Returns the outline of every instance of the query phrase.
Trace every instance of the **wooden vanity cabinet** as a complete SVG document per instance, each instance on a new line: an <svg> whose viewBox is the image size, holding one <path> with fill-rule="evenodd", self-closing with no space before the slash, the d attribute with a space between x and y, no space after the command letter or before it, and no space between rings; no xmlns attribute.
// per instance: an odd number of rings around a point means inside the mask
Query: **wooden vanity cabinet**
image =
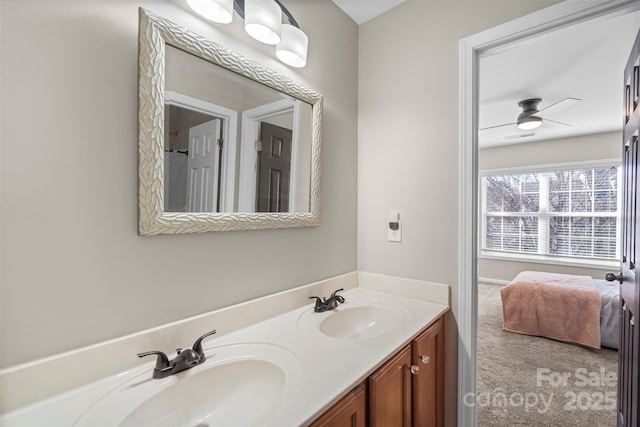
<svg viewBox="0 0 640 427"><path fill-rule="evenodd" d="M411 360L411 345L407 345L368 378L368 388L369 392L368 403L369 426L374 427L402 426L410 427L412 418L411 374L410 370Z"/></svg>
<svg viewBox="0 0 640 427"><path fill-rule="evenodd" d="M309 427L366 427L366 402L365 383L361 383L312 423Z"/></svg>
<svg viewBox="0 0 640 427"><path fill-rule="evenodd" d="M396 427L444 427L444 315L422 332L413 340L388 360L366 380L366 394L364 383L359 385L312 424L313 427L322 426L340 427L347 426Z"/></svg>
<svg viewBox="0 0 640 427"><path fill-rule="evenodd" d="M423 427L444 427L444 321L442 317L412 341L412 362L414 366L419 366L419 371L412 378L412 405L413 425Z"/></svg>
<svg viewBox="0 0 640 427"><path fill-rule="evenodd" d="M444 322L442 316L368 378L369 393L368 402L369 426L374 427L402 426L427 427L444 427Z"/></svg>

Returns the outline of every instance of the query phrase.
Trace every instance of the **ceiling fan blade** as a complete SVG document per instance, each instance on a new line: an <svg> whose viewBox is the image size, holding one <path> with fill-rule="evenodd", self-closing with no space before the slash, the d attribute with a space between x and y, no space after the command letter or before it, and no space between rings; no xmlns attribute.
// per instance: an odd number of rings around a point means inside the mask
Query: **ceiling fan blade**
<svg viewBox="0 0 640 427"><path fill-rule="evenodd" d="M513 123L509 123L498 125L487 127L479 129L481 131L497 128L503 127L516 125L516 123L514 121Z"/></svg>
<svg viewBox="0 0 640 427"><path fill-rule="evenodd" d="M580 99L574 98L569 97L548 106L538 111L540 113L545 112L545 114L553 114L557 112L565 109L572 106L581 101Z"/></svg>
<svg viewBox="0 0 640 427"><path fill-rule="evenodd" d="M569 127L573 127L573 125L545 118L542 123L547 125L547 127L551 127L558 128L562 126ZM553 123L553 125L549 125L549 123Z"/></svg>
<svg viewBox="0 0 640 427"><path fill-rule="evenodd" d="M531 137L535 135L535 133L529 133L525 134L522 134L505 136L504 139L506 140L510 140L524 138Z"/></svg>

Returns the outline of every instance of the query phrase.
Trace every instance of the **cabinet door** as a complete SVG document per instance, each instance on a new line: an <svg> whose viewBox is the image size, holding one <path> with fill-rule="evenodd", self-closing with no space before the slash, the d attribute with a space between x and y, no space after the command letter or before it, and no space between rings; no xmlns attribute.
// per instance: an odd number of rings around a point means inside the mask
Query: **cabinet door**
<svg viewBox="0 0 640 427"><path fill-rule="evenodd" d="M337 403L312 423L310 427L365 427L366 405L365 385L363 382L345 396Z"/></svg>
<svg viewBox="0 0 640 427"><path fill-rule="evenodd" d="M369 427L411 426L411 376L410 366L411 362L411 348L409 344L368 378L369 395Z"/></svg>
<svg viewBox="0 0 640 427"><path fill-rule="evenodd" d="M413 425L417 427L439 427L444 426L444 320L440 318L412 342L412 363L420 368L417 374L412 376L413 420Z"/></svg>

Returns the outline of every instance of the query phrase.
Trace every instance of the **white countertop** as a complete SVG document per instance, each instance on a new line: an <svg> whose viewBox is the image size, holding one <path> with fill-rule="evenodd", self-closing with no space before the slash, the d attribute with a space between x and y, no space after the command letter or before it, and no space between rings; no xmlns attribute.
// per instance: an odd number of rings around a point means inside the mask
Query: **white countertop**
<svg viewBox="0 0 640 427"><path fill-rule="evenodd" d="M363 299L374 299L402 309L404 314L400 324L392 330L375 337L362 339L334 338L325 335L312 325L315 319L321 320L328 313L313 313L313 303L223 335L207 338L203 343L205 354L215 353L217 347L246 343L261 343L279 347L291 353L299 363L294 379L281 397L256 424L262 426L268 425L287 426L308 424L330 407L380 366L387 359L418 335L420 331L433 322L449 309L448 305L356 287L343 293L346 301L335 310L345 309ZM149 363L36 403L6 414L0 419L3 426L73 426L87 409L111 391L136 378L151 377L155 361L149 359ZM216 325L202 324L202 333L216 329ZM198 370L198 365L190 370Z"/></svg>

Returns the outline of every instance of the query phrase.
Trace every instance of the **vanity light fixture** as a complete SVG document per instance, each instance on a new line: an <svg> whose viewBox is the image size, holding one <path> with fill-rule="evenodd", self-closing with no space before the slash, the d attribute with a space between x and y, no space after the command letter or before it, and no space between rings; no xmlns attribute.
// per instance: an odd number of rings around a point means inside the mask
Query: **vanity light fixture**
<svg viewBox="0 0 640 427"><path fill-rule="evenodd" d="M306 66L308 43L308 37L300 28L298 24L291 14L279 0L187 0L187 4L197 13L207 19L219 23L231 23L234 9L245 22L245 30L250 36L263 43L275 45L277 59L289 65L298 68Z"/></svg>
<svg viewBox="0 0 640 427"><path fill-rule="evenodd" d="M282 11L278 4L271 0L244 0L244 10L245 30L250 36L259 41L266 44L273 45L280 43L281 39L282 15Z"/></svg>
<svg viewBox="0 0 640 427"><path fill-rule="evenodd" d="M289 24L282 24L281 42L276 47L276 56L283 62L291 66L300 68L305 66L306 62L308 42L308 36L297 26Z"/></svg>
<svg viewBox="0 0 640 427"><path fill-rule="evenodd" d="M187 3L195 12L209 20L220 23L231 23L233 16L233 0L187 0Z"/></svg>

